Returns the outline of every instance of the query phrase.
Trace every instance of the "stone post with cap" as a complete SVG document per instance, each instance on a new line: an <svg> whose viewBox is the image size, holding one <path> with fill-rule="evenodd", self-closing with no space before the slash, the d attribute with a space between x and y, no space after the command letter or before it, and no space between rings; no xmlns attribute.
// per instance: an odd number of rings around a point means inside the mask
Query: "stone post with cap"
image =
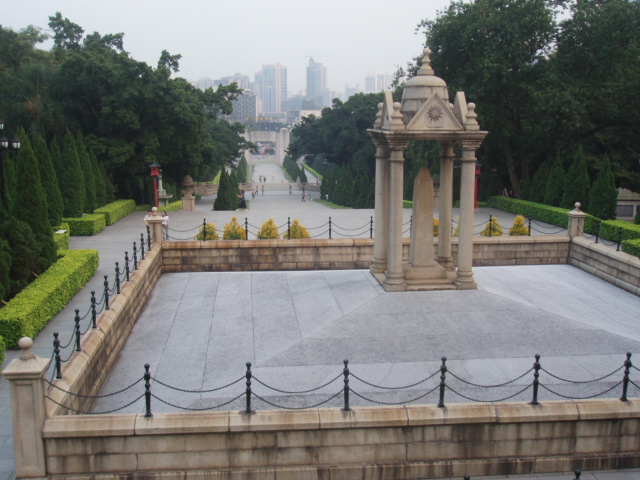
<svg viewBox="0 0 640 480"><path fill-rule="evenodd" d="M10 388L15 456L17 478L23 478L46 477L45 451L42 430L46 414L45 407L45 394L44 379L51 360L40 358L30 351L33 344L32 338L24 337L19 340L18 345L23 351L19 358L12 361L2 374L9 380Z"/></svg>
<svg viewBox="0 0 640 480"><path fill-rule="evenodd" d="M163 240L162 231L162 217L159 213L157 208L153 207L151 210L153 215L146 221L150 225L151 233L151 239L152 243L156 243L161 245Z"/></svg>
<svg viewBox="0 0 640 480"><path fill-rule="evenodd" d="M576 201L574 210L568 212L569 220L569 224L568 229L570 238L578 237L579 236L583 236L584 230L584 225L587 214L581 211L580 208L581 204Z"/></svg>

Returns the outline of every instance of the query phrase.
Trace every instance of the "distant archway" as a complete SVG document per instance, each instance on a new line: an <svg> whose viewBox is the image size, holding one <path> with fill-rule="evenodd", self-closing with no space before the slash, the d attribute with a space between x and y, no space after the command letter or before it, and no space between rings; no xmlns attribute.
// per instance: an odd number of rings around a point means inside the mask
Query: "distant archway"
<svg viewBox="0 0 640 480"><path fill-rule="evenodd" d="M282 128L278 131L254 131L246 132L243 136L247 141L258 144L260 143L273 144L274 154L255 154L249 151L245 153L247 160L252 163L256 161L275 159L279 165L282 165L290 142L290 131L286 128Z"/></svg>

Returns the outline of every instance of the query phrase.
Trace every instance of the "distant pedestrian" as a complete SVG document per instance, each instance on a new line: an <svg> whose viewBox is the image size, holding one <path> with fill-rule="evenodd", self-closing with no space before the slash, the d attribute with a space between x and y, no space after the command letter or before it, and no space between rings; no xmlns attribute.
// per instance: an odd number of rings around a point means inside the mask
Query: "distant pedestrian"
<svg viewBox="0 0 640 480"><path fill-rule="evenodd" d="M306 200L306 195L304 191L303 190L302 197L302 202L305 202Z"/></svg>
<svg viewBox="0 0 640 480"><path fill-rule="evenodd" d="M169 238L169 217L166 211L162 211L162 223L164 235L164 240L168 240Z"/></svg>
<svg viewBox="0 0 640 480"><path fill-rule="evenodd" d="M144 218L144 222L147 227L149 227L149 225L148 220L152 217L153 213L152 211L149 211L145 217Z"/></svg>
<svg viewBox="0 0 640 480"><path fill-rule="evenodd" d="M276 181L275 180L275 174L272 173L272 182Z"/></svg>
<svg viewBox="0 0 640 480"><path fill-rule="evenodd" d="M255 191L252 190L252 199L255 199Z"/></svg>
<svg viewBox="0 0 640 480"><path fill-rule="evenodd" d="M237 211L240 209L242 209L246 211L248 210L245 198L245 194L243 189L241 192L241 195L237 195L237 197L241 199L239 207L240 208L235 210Z"/></svg>
<svg viewBox="0 0 640 480"><path fill-rule="evenodd" d="M290 183L289 185L289 193L291 196L292 192L292 187Z"/></svg>
<svg viewBox="0 0 640 480"><path fill-rule="evenodd" d="M262 195L264 195L264 184L262 187Z"/></svg>

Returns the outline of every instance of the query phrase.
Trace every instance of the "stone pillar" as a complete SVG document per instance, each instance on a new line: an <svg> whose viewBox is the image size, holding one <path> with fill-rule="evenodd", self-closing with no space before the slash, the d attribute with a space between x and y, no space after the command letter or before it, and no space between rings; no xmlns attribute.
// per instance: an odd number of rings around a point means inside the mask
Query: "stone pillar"
<svg viewBox="0 0 640 480"><path fill-rule="evenodd" d="M433 185L431 176L427 166L423 166L419 171L414 181L413 200L411 240L410 248L409 263L412 267L431 267L434 265L433 254Z"/></svg>
<svg viewBox="0 0 640 480"><path fill-rule="evenodd" d="M455 268L453 262L451 249L452 227L453 190L454 172L454 143L442 143L442 150L440 177L439 223L438 246L438 263L446 269L452 272Z"/></svg>
<svg viewBox="0 0 640 480"><path fill-rule="evenodd" d="M476 289L477 285L474 279L472 269L473 253L474 204L475 182L475 151L479 146L479 142L474 141L462 140L462 158L460 212L460 232L458 248L458 265L455 282L458 289Z"/></svg>
<svg viewBox="0 0 640 480"><path fill-rule="evenodd" d="M195 197L191 194L185 194L182 199L182 211L185 212L191 212L195 211Z"/></svg>
<svg viewBox="0 0 640 480"><path fill-rule="evenodd" d="M151 234L151 242L154 244L162 244L163 239L162 232L162 216L158 212L158 208L154 207L150 210L152 210L152 217L147 220L147 221L150 226Z"/></svg>
<svg viewBox="0 0 640 480"><path fill-rule="evenodd" d="M569 212L568 211L569 220L569 224L568 229L570 238L578 237L579 236L583 236L584 230L584 225L587 214L581 211L580 208L581 204L577 201L575 204L575 209Z"/></svg>
<svg viewBox="0 0 640 480"><path fill-rule="evenodd" d="M51 360L37 357L29 350L34 342L28 336L19 340L19 346L23 351L19 358L11 362L9 366L4 370L3 375L8 379L10 386L16 470L16 478L24 478L43 477L47 476L44 443L42 435L43 424L45 419L45 389L43 380Z"/></svg>
<svg viewBox="0 0 640 480"><path fill-rule="evenodd" d="M402 259L403 215L403 167L404 157L403 152L407 142L394 142L390 147L389 170L389 210L388 247L387 270L383 284L386 291L405 291L405 286Z"/></svg>
<svg viewBox="0 0 640 480"><path fill-rule="evenodd" d="M389 204L388 200L389 192L389 169L388 150L384 144L384 138L380 137L374 139L376 147L375 200L374 235L374 257L370 270L372 274L383 273L387 270L387 265L389 230Z"/></svg>

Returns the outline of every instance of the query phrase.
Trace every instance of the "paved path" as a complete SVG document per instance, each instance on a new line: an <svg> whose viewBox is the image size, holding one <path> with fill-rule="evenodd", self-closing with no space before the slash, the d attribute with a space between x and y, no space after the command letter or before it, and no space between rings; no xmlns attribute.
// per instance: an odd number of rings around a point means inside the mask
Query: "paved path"
<svg viewBox="0 0 640 480"><path fill-rule="evenodd" d="M309 385L335 372L343 358L349 358L365 378L390 384L420 374L409 365L430 373L442 353L450 356L450 365L466 377L489 372L491 376L482 380L506 377L531 365L533 353L541 352L546 366L591 378L606 367L619 365L626 350L637 351L640 334L631 318L638 318L638 298L569 266L554 267L503 267L475 269L481 290L474 292L449 292L384 294L365 272L299 272L216 274L175 274L164 276L158 284L168 292L154 291L154 299L169 296L174 299L176 316L163 327L173 334L164 340L163 353L169 354L179 318L209 326L210 335L202 338L238 340L238 349L231 355L217 343L207 344L206 357L222 363L226 373L220 375L218 367L185 377L185 381L203 385L243 372L244 361L254 360L264 378L275 384L303 371ZM271 217L280 225L295 217L309 228L324 224L330 215L337 225L352 228L368 222L374 210L330 209L316 202L301 202L299 197L285 192L266 192L250 203L250 212L211 212L213 198L203 198L195 212L171 212L172 234L197 227L205 217L220 229L235 215L259 227ZM104 274L112 278L116 260L123 264L125 250L132 254L132 241L140 242L144 213L133 213L94 237L72 237L71 248L97 248L100 252L99 270L82 291L49 324L34 341L34 352L41 357L51 356L53 331L59 331L64 340L71 332L76 307L84 314L88 307L91 289L101 293ZM3 376L0 380L0 480L13 480L15 469L8 384ZM582 475L587 480L623 480L640 478L640 473L627 471ZM512 224L514 215L489 209L479 209L475 223L485 223L490 214L497 216L505 229ZM195 292L194 286L210 294L201 304L184 311L187 298ZM138 372L151 353L147 346L132 362L132 372ZM178 359L192 352L201 360L205 348L201 345L188 351L175 352ZM156 373L168 367L167 357L158 356ZM563 355L558 354L562 337L571 335ZM5 366L19 354L15 351L8 351ZM488 368L499 358L507 358L499 368ZM269 312L281 312L281 323ZM138 333L146 328L142 322L134 328ZM152 300L144 315L156 308ZM411 210L404 210L405 221L409 221ZM416 358L404 352L408 344ZM206 322L200 314L209 308ZM317 366L312 359L314 355L322 360ZM202 283L198 275L210 275ZM538 345L524 343L530 337ZM519 341L520 351L510 342ZM193 345L203 339L191 338ZM361 335L364 327L370 334Z"/></svg>

